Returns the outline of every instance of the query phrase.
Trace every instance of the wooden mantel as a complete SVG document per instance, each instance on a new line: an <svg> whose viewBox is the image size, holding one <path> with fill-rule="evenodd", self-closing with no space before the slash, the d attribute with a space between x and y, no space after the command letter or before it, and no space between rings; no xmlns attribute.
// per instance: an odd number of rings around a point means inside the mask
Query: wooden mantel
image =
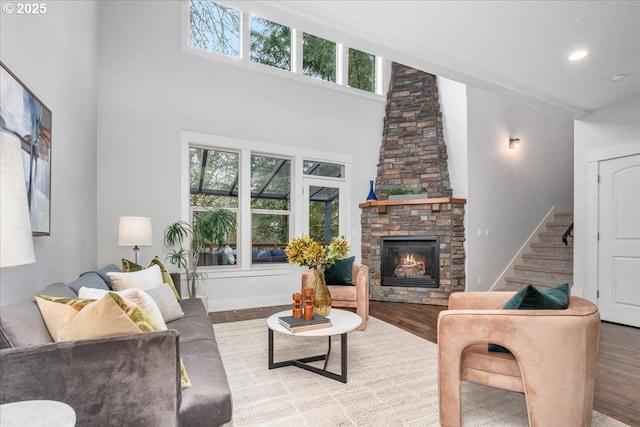
<svg viewBox="0 0 640 427"><path fill-rule="evenodd" d="M458 198L426 198L422 199L404 199L382 200L377 200L369 201L359 204L360 209L374 207L378 207L378 214L386 214L388 206L413 205L421 205L428 204L432 205L432 211L436 212L440 210L440 204L454 203L457 204L466 204L466 199Z"/></svg>

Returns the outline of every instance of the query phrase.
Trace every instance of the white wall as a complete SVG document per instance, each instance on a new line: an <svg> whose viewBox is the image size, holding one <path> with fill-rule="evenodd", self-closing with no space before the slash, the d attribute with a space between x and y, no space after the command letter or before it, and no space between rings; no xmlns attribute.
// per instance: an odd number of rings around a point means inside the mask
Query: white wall
<svg viewBox="0 0 640 427"><path fill-rule="evenodd" d="M517 252L552 206L571 206L573 201L573 122L571 118L533 107L511 99L467 86L468 124L468 190L467 219L467 290L488 290L506 267ZM521 138L519 150L508 150L509 135ZM488 237L478 237L478 229L488 230ZM478 285L478 276L483 282Z"/></svg>
<svg viewBox="0 0 640 427"><path fill-rule="evenodd" d="M640 96L632 98L595 111L587 117L575 121L574 170L574 286L583 290L585 297L596 302L596 283L591 276L590 252L596 250L596 243L593 236L589 235L590 223L596 220L593 214L594 202L597 191L595 187L589 185L590 174L588 165L590 160L616 157L618 152L635 153L640 153Z"/></svg>
<svg viewBox="0 0 640 427"><path fill-rule="evenodd" d="M119 263L120 258L129 256L129 249L117 246L117 223L120 215L142 215L151 217L154 229L154 247L143 249L142 257L146 260L157 254L163 259L167 251L162 246L162 232L166 225L181 218L180 193L180 130L186 130L282 145L353 155L352 216L351 254L360 259L360 210L357 205L365 200L370 179L375 179L380 144L385 97L362 96L290 79L287 73L266 73L220 61L210 60L183 53L181 49L181 6L179 1L155 1L151 9L147 0L122 2L100 2L98 111L98 264ZM299 289L299 271L289 269L288 274L257 272L252 276L226 277L213 273L200 288L209 296L210 311L290 303L292 291ZM255 288L249 288L250 280L255 280Z"/></svg>
<svg viewBox="0 0 640 427"><path fill-rule="evenodd" d="M440 108L442 115L444 140L447 146L448 160L448 167L451 186L453 190L453 197L460 198L467 198L468 192L467 184L468 180L468 150L467 119L467 85L438 76L437 82L440 100Z"/></svg>
<svg viewBox="0 0 640 427"><path fill-rule="evenodd" d="M82 272L96 268L96 76L96 3L89 1L56 1L47 3L46 13L41 15L25 15L0 13L0 59L52 112L51 236L45 237L34 237L36 264L0 269L0 304L5 305L28 296L54 282L74 280Z"/></svg>

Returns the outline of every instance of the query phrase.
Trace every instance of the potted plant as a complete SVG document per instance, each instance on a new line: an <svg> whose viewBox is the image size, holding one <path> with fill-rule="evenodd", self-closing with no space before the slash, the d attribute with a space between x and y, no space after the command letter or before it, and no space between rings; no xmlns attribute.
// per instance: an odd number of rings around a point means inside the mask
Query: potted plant
<svg viewBox="0 0 640 427"><path fill-rule="evenodd" d="M169 262L184 270L188 283L188 293L190 298L195 298L198 286L198 281L206 277L206 273L201 273L197 271L198 261L199 254L205 246L204 241L198 232L194 233L194 228L184 221L179 221L169 225L165 230L164 237L165 246L172 248L166 258ZM185 241L189 241L189 248L185 248L183 245Z"/></svg>
<svg viewBox="0 0 640 427"><path fill-rule="evenodd" d="M211 246L216 244L218 249L224 245L229 233L235 225L235 215L222 207L218 207L195 217L193 226L184 221L179 221L171 224L165 229L164 238L165 246L172 249L166 257L168 261L184 271L188 281L188 293L190 298L196 297L199 281L207 277L206 273L197 272L199 257ZM188 248L183 247L188 242Z"/></svg>
<svg viewBox="0 0 640 427"><path fill-rule="evenodd" d="M426 188L414 189L390 188L387 191L387 193L389 200L398 199L426 198L428 191Z"/></svg>

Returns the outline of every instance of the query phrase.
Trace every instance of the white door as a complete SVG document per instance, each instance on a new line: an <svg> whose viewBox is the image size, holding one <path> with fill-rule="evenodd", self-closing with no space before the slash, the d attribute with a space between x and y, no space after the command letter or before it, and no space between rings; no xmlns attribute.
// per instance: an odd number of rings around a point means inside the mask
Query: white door
<svg viewBox="0 0 640 427"><path fill-rule="evenodd" d="M599 162L600 183L599 188L599 221L598 225L599 235L598 304L602 320L640 327L640 155L634 155Z"/></svg>

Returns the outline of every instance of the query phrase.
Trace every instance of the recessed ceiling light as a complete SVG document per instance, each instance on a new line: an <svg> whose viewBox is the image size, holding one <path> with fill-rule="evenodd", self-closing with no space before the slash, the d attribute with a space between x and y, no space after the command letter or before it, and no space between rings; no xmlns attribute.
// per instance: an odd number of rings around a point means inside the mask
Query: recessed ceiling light
<svg viewBox="0 0 640 427"><path fill-rule="evenodd" d="M620 82L624 80L627 76L627 73L619 73L611 76L610 79L613 82Z"/></svg>
<svg viewBox="0 0 640 427"><path fill-rule="evenodd" d="M586 57L589 53L587 50L581 49L582 50L577 50L573 52L568 56L568 60L571 61L577 61Z"/></svg>

